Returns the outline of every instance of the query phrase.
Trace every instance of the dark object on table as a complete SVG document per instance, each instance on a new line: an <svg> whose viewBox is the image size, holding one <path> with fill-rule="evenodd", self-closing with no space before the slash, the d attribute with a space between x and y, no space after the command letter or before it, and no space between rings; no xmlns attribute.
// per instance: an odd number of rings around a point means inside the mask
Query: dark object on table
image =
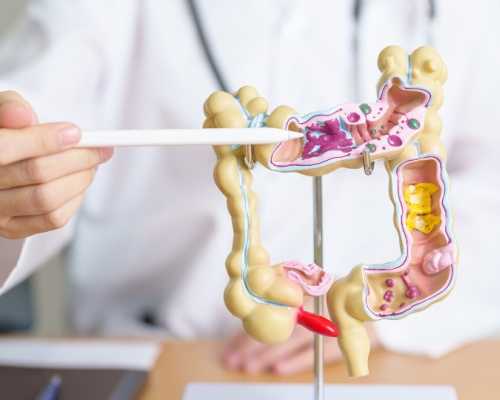
<svg viewBox="0 0 500 400"><path fill-rule="evenodd" d="M9 333L14 332L27 331L31 329L33 325L33 310L32 289L31 280L27 279L4 294L0 298L0 333Z"/></svg>
<svg viewBox="0 0 500 400"><path fill-rule="evenodd" d="M0 366L0 378L1 398L12 400L31 400L37 397L53 376L59 376L62 381L57 400L132 400L136 397L146 380L148 371L111 370L107 369L55 369Z"/></svg>

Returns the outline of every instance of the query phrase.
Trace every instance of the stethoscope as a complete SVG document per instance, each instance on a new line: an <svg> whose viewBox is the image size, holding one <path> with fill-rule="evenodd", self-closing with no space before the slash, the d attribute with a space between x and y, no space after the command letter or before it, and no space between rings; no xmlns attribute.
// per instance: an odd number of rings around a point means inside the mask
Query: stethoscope
<svg viewBox="0 0 500 400"><path fill-rule="evenodd" d="M222 72L214 56L211 45L208 39L203 22L202 17L197 6L197 0L187 0L189 11L196 33L207 63L217 83L219 89L230 92L226 78ZM360 66L360 51L359 40L360 24L363 13L363 9L365 4L365 0L354 0L352 11L352 15L354 26L352 42L352 53L354 69L353 80L354 92L357 97L360 92L359 86ZM427 19L427 40L429 44L433 44L433 24L436 18L437 11L436 0L428 0Z"/></svg>

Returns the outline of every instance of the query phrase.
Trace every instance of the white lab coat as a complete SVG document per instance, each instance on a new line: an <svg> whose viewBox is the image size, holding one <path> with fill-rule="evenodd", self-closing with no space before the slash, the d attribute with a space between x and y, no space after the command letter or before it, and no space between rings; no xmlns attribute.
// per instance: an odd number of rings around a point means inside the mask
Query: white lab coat
<svg viewBox="0 0 500 400"><path fill-rule="evenodd" d="M212 181L214 155L209 147L118 149L112 162L101 168L77 217L64 229L17 241L0 239L0 286L4 293L71 241L69 265L74 323L80 332L132 334L141 328L138 316L145 310L153 310L161 321L162 332L178 337L215 336L229 333L237 323L223 307L222 294L227 278L223 265L231 244L231 228L225 202ZM202 102L217 87L200 46L184 0L84 0L65 2L34 0L25 17L0 46L0 90L16 89L32 102L42 121L70 120L85 129L108 128L168 128L197 127L202 124ZM449 81L445 88L444 138L450 149L450 163L457 236L462 253L457 288L447 301L401 321L377 324L384 345L397 350L440 354L468 340L479 338L500 329L499 305L500 271L494 240L500 233L500 190L493 162L500 141L493 127L500 126L500 114L495 108L500 86L496 70L499 64L496 39L500 34L498 2L477 0L473 9L464 1L438 2L438 18L433 29L436 44L449 66ZM199 0L204 25L216 59L232 89L248 83L256 86L274 105L286 103L303 112L323 109L353 98L352 1L262 0ZM343 170L325 177L326 268L338 277L360 262L381 262L395 258L399 252L387 190L387 175L380 165L372 177L364 177L361 171ZM312 262L311 215L311 179L300 175L271 173L258 167L255 186L259 194L264 242L274 261L293 259ZM410 50L427 41L428 27L426 1L365 0L360 27L360 100L374 100L377 77L376 56L386 44L400 44Z"/></svg>

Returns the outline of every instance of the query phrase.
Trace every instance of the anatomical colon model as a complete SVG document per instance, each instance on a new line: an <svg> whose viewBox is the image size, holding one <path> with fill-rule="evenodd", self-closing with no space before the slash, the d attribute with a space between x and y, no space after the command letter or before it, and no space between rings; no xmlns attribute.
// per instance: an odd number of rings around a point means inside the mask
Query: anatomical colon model
<svg viewBox="0 0 500 400"><path fill-rule="evenodd" d="M269 255L261 242L256 196L252 189L252 173L244 161L245 149L237 146L216 146L217 162L214 173L216 184L227 199L227 204L232 220L234 235L232 249L226 261L226 267L230 280L223 296L230 313L241 319L248 334L265 343L280 343L288 339L297 323L323 335L337 336L351 376L368 375L369 339L363 322L381 319L398 319L425 308L446 296L452 288L456 264L456 250L450 231L450 213L447 202L448 183L444 164L446 154L440 138L441 122L438 112L443 100L442 86L447 78L446 66L434 49L423 47L408 55L399 47L389 46L379 54L378 64L381 74L378 100L372 103L347 103L326 111L299 115L291 107L279 106L268 115L268 102L252 87L243 87L234 95L224 92L214 92L205 103L205 128L239 128L263 126L300 131L305 137L273 145L254 145L254 152L257 162L276 172L294 171L313 176L324 175L340 167L357 168L363 166L363 158L367 152L372 160L383 159L390 178L390 196L394 206L394 222L400 240L402 253L398 260L378 265L358 265L346 276L334 282L329 274L312 264L289 261L271 266ZM317 296L325 294L332 321L303 311L304 296Z"/></svg>

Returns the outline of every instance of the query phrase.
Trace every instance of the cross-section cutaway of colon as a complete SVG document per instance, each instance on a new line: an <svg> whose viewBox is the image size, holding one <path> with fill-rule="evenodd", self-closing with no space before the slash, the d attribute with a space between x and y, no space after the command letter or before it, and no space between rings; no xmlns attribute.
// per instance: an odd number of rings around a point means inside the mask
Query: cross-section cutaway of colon
<svg viewBox="0 0 500 400"><path fill-rule="evenodd" d="M401 47L389 46L380 53L378 63L381 74L378 96L374 102L346 103L322 112L299 114L289 106L280 106L269 113L267 101L253 87L245 86L235 93L215 92L205 102L205 128L245 128L260 120L262 126L292 130L303 133L304 137L276 144L253 146L254 157L263 166L277 172L297 172L318 177L340 168L361 168L368 152L370 160L383 160L390 179L390 198L394 207L394 222L401 246L401 256L396 260L380 264L362 264L354 267L348 275L333 282L330 274L312 263L288 261L271 266L269 255L261 241L256 195L252 189L252 172L245 160L244 146L215 146L217 161L214 174L217 185L226 198L234 233L232 249L226 261L230 281L225 291L225 301L230 312L242 320L245 329L254 338L267 343L280 343L288 339L297 323L317 333L337 337L351 376L367 375L370 344L364 322L382 319L397 319L422 310L445 297L453 286L458 253L451 232L451 214L448 203L448 180L445 167L446 153L440 138L441 122L438 112L443 100L443 85L447 77L446 66L436 51L428 47L419 48L409 55ZM331 319L304 311L305 298L325 295Z"/></svg>

